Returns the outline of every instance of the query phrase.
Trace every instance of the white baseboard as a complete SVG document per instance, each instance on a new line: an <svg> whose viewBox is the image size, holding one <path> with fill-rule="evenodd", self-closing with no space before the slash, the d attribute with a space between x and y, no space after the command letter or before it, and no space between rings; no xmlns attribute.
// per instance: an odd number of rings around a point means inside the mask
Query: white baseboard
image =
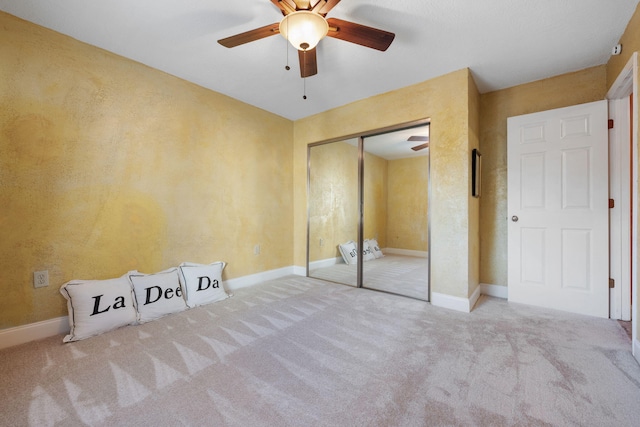
<svg viewBox="0 0 640 427"><path fill-rule="evenodd" d="M633 355L639 364L640 364L640 340L636 339L634 339L633 342L633 346L632 351Z"/></svg>
<svg viewBox="0 0 640 427"><path fill-rule="evenodd" d="M469 298L456 297L450 295L432 292L430 301L432 305L466 313L470 313L479 298L481 292L479 285Z"/></svg>
<svg viewBox="0 0 640 427"><path fill-rule="evenodd" d="M69 332L69 327L68 316L64 316L21 326L0 330L0 349L9 347L60 334L65 334ZM236 278L224 281L224 286L228 291L232 291L241 288L255 285L265 281L276 279L287 275L296 274L300 267L291 266ZM302 275L306 275L306 269L302 268Z"/></svg>
<svg viewBox="0 0 640 427"><path fill-rule="evenodd" d="M309 265L310 269L314 269L328 267L335 265L339 263L344 263L343 259L340 257L332 257L334 258L329 258L322 260L310 262Z"/></svg>
<svg viewBox="0 0 640 427"><path fill-rule="evenodd" d="M300 276L306 276L307 272L307 271L306 267L302 266L293 266L293 274Z"/></svg>
<svg viewBox="0 0 640 427"><path fill-rule="evenodd" d="M69 323L68 316L64 316L56 318L20 326L6 329L0 330L0 349L1 349L60 334L65 334L69 332Z"/></svg>
<svg viewBox="0 0 640 427"><path fill-rule="evenodd" d="M504 286L488 284L481 283L480 286L482 295L485 295L504 299L508 299L508 287Z"/></svg>
<svg viewBox="0 0 640 427"><path fill-rule="evenodd" d="M391 254L409 256L425 258L428 258L428 251L422 251L412 250L393 248L385 248L381 250L386 254Z"/></svg>
<svg viewBox="0 0 640 427"><path fill-rule="evenodd" d="M472 311L474 307L481 295L481 286L477 286L473 293L472 294L469 299L469 304L470 310L468 311Z"/></svg>
<svg viewBox="0 0 640 427"><path fill-rule="evenodd" d="M294 266L290 266L258 273L227 280L224 281L225 288L230 291L255 285L269 280L273 280L287 275L296 274ZM305 274L306 276L306 269Z"/></svg>

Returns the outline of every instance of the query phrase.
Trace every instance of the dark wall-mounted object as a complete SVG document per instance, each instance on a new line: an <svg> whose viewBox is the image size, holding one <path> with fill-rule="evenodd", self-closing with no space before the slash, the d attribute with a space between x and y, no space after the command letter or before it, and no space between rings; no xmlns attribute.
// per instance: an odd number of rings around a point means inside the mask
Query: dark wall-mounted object
<svg viewBox="0 0 640 427"><path fill-rule="evenodd" d="M472 196L478 198L480 197L481 193L481 154L478 149L473 149L472 152Z"/></svg>

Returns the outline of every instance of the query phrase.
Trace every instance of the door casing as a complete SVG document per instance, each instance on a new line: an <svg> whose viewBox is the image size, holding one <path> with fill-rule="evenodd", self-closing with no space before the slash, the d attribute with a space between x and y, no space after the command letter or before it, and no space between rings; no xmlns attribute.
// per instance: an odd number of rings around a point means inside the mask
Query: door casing
<svg viewBox="0 0 640 427"><path fill-rule="evenodd" d="M626 286L631 286L631 292L632 300L631 304L632 332L632 351L635 358L640 364L640 341L638 337L638 247L638 127L638 81L638 53L634 52L608 92L606 97L610 102L631 97L631 103L636 110L631 114L630 109L618 108L616 115L623 114L631 117L631 165L630 177L632 202L631 207L630 277L630 285L622 284ZM628 288L621 287L622 292L628 292Z"/></svg>

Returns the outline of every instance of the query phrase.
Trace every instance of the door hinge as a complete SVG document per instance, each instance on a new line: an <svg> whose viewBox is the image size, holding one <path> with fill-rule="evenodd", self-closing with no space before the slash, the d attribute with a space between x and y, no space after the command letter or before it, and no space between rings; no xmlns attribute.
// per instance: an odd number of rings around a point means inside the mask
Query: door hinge
<svg viewBox="0 0 640 427"><path fill-rule="evenodd" d="M614 127L614 120L612 119L608 119L608 129L613 129Z"/></svg>
<svg viewBox="0 0 640 427"><path fill-rule="evenodd" d="M609 199L609 208L611 209L615 207L615 204L614 199Z"/></svg>
<svg viewBox="0 0 640 427"><path fill-rule="evenodd" d="M615 280L611 278L609 278L609 288L611 289L615 288Z"/></svg>

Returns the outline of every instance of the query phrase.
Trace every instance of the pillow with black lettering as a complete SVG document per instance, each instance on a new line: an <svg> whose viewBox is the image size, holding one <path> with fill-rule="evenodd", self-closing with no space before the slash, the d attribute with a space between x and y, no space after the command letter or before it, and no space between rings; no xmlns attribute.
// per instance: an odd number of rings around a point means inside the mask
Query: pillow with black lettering
<svg viewBox="0 0 640 427"><path fill-rule="evenodd" d="M378 243L376 239L369 239L368 242L369 247L372 251L375 257L375 258L379 258L384 257L384 255L382 251L379 247Z"/></svg>
<svg viewBox="0 0 640 427"><path fill-rule="evenodd" d="M154 274L145 274L136 272L128 275L129 280L133 288L138 312L138 322L144 323L172 313L182 311L188 308L184 299L182 288L179 281L178 274L178 268L176 267Z"/></svg>
<svg viewBox="0 0 640 427"><path fill-rule="evenodd" d="M186 303L190 308L219 301L228 298L222 282L222 272L227 263L220 261L210 264L182 263L179 267L179 277L184 293Z"/></svg>
<svg viewBox="0 0 640 427"><path fill-rule="evenodd" d="M375 260L376 258L374 254L373 249L370 245L370 244L369 240L364 240L363 243L363 255L362 260L367 261Z"/></svg>
<svg viewBox="0 0 640 427"><path fill-rule="evenodd" d="M63 342L68 342L81 340L127 325L135 324L137 320L137 314L131 285L126 275L119 278L103 280L72 280L61 286L60 291L67 301L70 329L70 333L64 337Z"/></svg>
<svg viewBox="0 0 640 427"><path fill-rule="evenodd" d="M339 246L339 250L346 264L357 264L358 257L358 253L355 241L349 241L340 245Z"/></svg>

